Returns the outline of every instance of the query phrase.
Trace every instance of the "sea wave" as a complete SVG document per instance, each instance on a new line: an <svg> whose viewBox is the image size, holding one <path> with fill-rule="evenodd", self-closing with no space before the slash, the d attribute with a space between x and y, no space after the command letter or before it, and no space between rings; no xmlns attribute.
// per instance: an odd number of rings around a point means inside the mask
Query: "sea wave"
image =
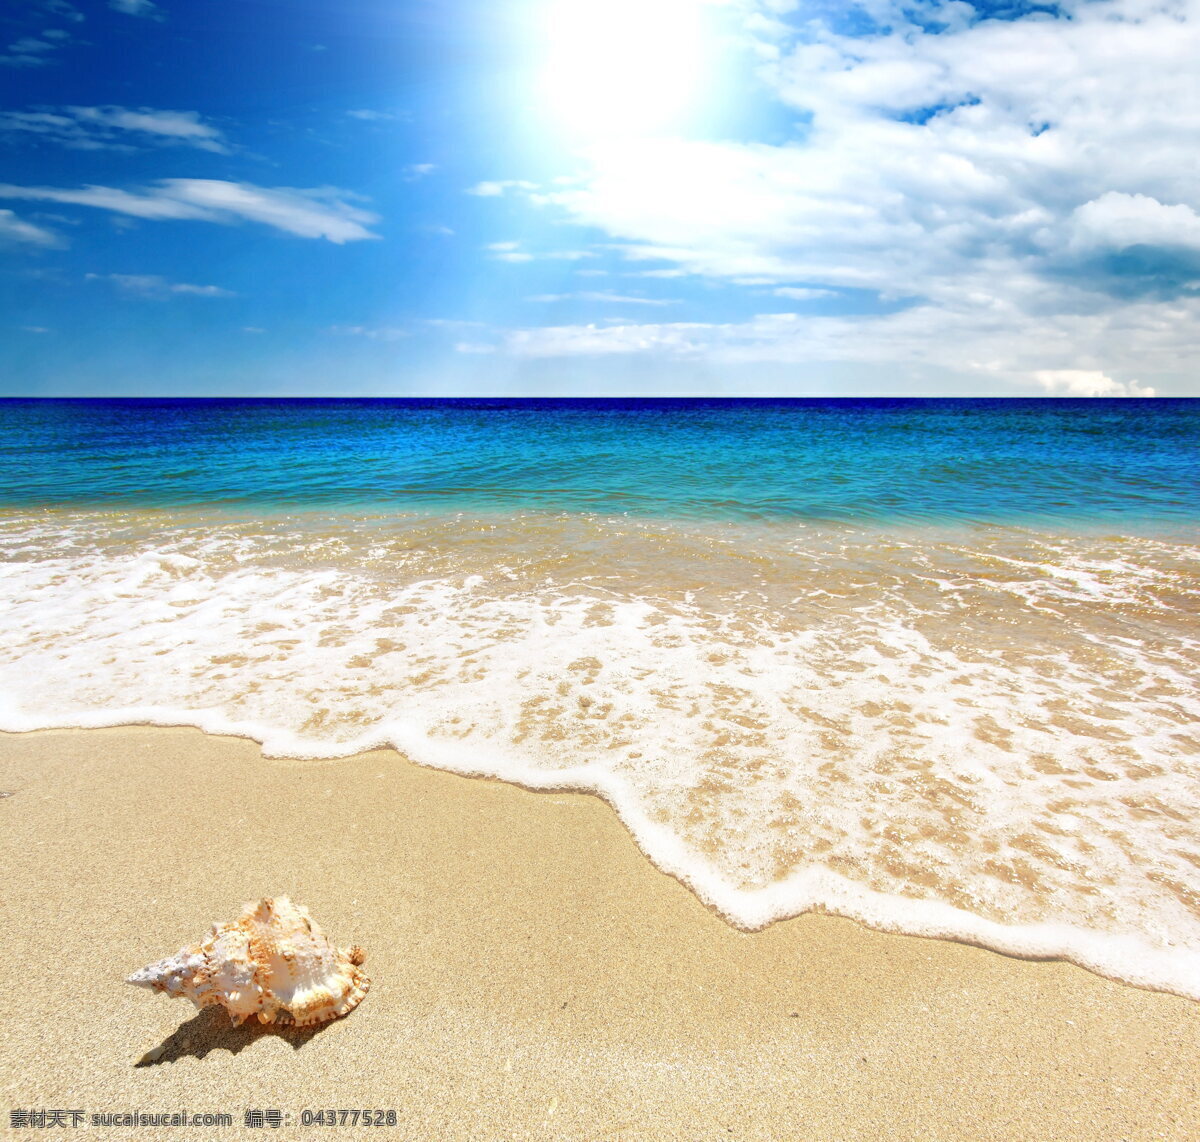
<svg viewBox="0 0 1200 1142"><path fill-rule="evenodd" d="M0 576L8 603L0 620L0 730L123 724L183 724L256 738L269 755L330 759L386 744L427 765L544 788L589 790L609 800L649 857L738 925L751 929L810 910L828 910L889 930L968 940L1016 955L1063 957L1117 979L1200 998L1200 549L1186 543L986 526L950 528L695 524L574 514L216 517L178 512L50 512L0 515Z"/></svg>

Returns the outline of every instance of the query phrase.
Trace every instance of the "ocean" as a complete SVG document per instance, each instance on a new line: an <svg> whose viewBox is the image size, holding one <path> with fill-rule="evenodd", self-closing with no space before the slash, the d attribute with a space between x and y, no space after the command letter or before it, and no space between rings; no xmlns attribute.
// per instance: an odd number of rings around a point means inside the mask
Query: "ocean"
<svg viewBox="0 0 1200 1142"><path fill-rule="evenodd" d="M250 736L270 755L324 760L389 745L421 764L548 789L590 790L611 804L647 856L735 924L750 929L809 911L833 912L885 930L965 940L1016 955L1063 958L1126 982L1200 998L1200 403L1168 400L345 400L0 401L0 731L147 723Z"/></svg>

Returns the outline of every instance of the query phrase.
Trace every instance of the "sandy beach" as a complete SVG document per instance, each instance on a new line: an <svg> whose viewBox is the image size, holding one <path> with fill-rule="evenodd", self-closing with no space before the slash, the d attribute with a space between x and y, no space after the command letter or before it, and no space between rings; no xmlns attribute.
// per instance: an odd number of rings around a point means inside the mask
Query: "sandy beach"
<svg viewBox="0 0 1200 1142"><path fill-rule="evenodd" d="M333 1137L649 1139L1194 1139L1200 1136L1200 1004L1107 981L1066 963L1017 961L976 947L872 932L843 919L811 914L752 934L737 931L644 858L607 804L586 795L545 793L423 769L386 750L326 764L264 760L256 743L181 729L123 728L0 736L0 841L5 872L0 930L5 1028L0 1044L6 1118L8 1109L79 1109L91 1114L137 1112L231 1113L234 1126L191 1131L190 1137L262 1137L242 1124L246 1109L278 1109L291 1118L273 1137L329 1136L298 1124L305 1108L394 1108L397 1127L337 1127ZM245 900L287 893L306 905L335 941L365 946L372 992L353 1015L314 1031L230 1026L223 1015L126 986L128 973L203 936L211 920L232 918ZM180 1137L179 1129L92 1127L93 1137Z"/></svg>

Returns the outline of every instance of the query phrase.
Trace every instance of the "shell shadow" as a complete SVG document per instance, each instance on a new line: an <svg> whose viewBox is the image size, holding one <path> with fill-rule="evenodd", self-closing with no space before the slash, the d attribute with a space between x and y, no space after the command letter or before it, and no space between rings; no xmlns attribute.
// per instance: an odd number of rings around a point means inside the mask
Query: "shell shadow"
<svg viewBox="0 0 1200 1142"><path fill-rule="evenodd" d="M300 1028L289 1025L263 1024L255 1020L234 1026L222 1006L213 1006L204 1009L182 1024L158 1046L148 1051L134 1064L135 1068L150 1067L175 1062L184 1057L202 1059L213 1050L224 1050L236 1055L258 1040L268 1036L283 1039L297 1052L336 1020Z"/></svg>

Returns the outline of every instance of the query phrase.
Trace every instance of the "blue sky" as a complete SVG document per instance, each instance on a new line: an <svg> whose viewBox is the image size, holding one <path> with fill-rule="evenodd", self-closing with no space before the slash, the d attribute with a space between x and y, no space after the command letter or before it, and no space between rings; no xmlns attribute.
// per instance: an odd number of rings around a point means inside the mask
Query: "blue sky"
<svg viewBox="0 0 1200 1142"><path fill-rule="evenodd" d="M441 0L23 0L0 11L0 393L11 395L272 394L643 394L1200 395L1200 68L1200 0L1070 0L1062 5L741 0Z"/></svg>

